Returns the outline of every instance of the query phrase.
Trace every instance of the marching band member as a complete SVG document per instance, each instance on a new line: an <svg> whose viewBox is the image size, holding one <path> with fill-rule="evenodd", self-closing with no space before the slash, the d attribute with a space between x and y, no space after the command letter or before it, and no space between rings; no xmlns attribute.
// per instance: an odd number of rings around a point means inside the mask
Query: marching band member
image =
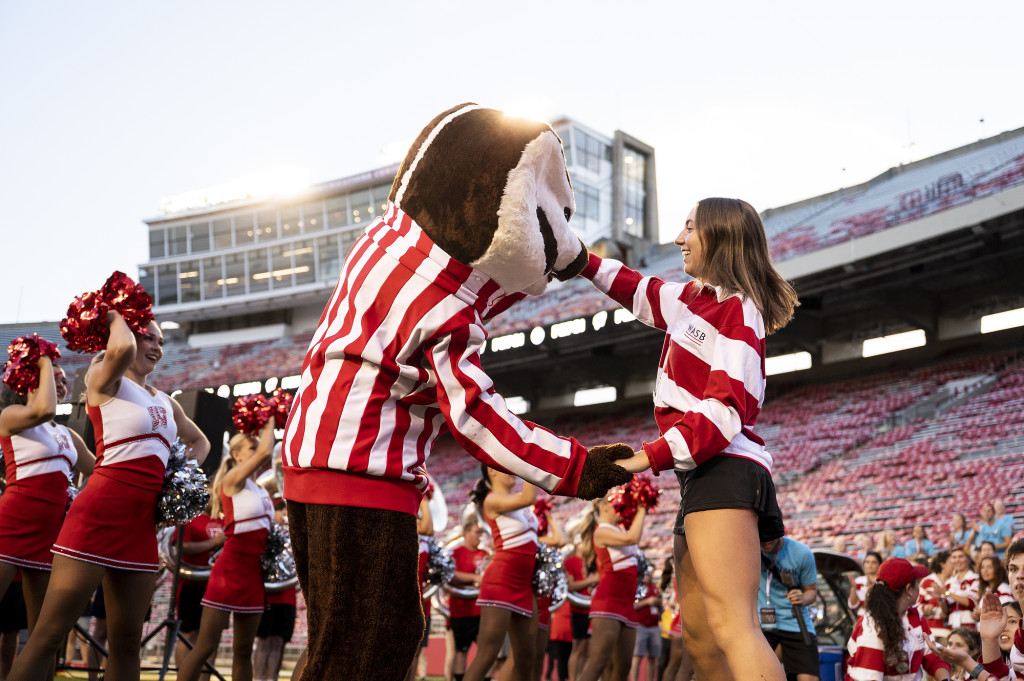
<svg viewBox="0 0 1024 681"><path fill-rule="evenodd" d="M138 679L142 627L154 588L154 574L159 568L156 532L156 507L172 442L179 437L186 443L188 455L202 462L209 450L209 442L177 402L146 383L162 356L163 337L157 322L151 322L143 333L133 333L118 312L109 311L105 321L110 330L106 350L95 355L86 376L86 407L96 435L97 457L93 474L70 508L54 547L53 569L36 628L11 671L8 681L45 680L54 656L102 580L107 608L109 655L105 671L107 680Z"/></svg>

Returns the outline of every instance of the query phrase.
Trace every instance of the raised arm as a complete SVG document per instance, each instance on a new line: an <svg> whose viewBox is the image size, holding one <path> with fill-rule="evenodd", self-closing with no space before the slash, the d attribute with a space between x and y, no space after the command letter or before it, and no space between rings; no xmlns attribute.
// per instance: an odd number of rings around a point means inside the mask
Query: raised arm
<svg viewBox="0 0 1024 681"><path fill-rule="evenodd" d="M579 275L591 280L594 286L631 313L640 321L646 325L665 330L669 327L684 306L680 299L686 284L666 282L656 277L645 276L614 259L603 259L591 252L588 265Z"/></svg>
<svg viewBox="0 0 1024 681"><path fill-rule="evenodd" d="M625 546L638 544L642 535L643 525L646 514L646 510L642 506L637 509L636 514L629 528L626 532L620 532L607 527L600 526L595 529L594 534L594 541L595 545L604 547L609 546Z"/></svg>
<svg viewBox="0 0 1024 681"><path fill-rule="evenodd" d="M269 460L274 446L274 421L272 417L263 427L260 432L258 445L253 455L247 460L234 466L224 477L222 489L226 495L231 496L238 493L245 484L245 480Z"/></svg>
<svg viewBox="0 0 1024 681"><path fill-rule="evenodd" d="M484 511L486 515L493 517L505 513L515 511L533 505L537 497L537 487L528 482L524 482L522 489L518 492L506 494L492 491L484 501Z"/></svg>
<svg viewBox="0 0 1024 681"><path fill-rule="evenodd" d="M91 368L88 375L87 400L90 405L97 406L116 394L120 381L133 362L137 348L136 341L133 333L119 313L115 311L108 311L106 320L110 333L103 359Z"/></svg>
<svg viewBox="0 0 1024 681"><path fill-rule="evenodd" d="M55 416L56 410L56 391L52 364L49 357L43 356L36 362L40 372L39 385L34 391L29 391L26 405L10 404L0 412L0 436L9 437L47 422Z"/></svg>

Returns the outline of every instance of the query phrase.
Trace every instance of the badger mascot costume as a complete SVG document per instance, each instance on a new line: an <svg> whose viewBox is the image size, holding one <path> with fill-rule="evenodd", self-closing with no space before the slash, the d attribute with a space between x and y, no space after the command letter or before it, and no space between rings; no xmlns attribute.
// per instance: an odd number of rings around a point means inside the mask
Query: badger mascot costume
<svg viewBox="0 0 1024 681"><path fill-rule="evenodd" d="M384 215L370 225L348 253L339 279L304 358L300 384L286 428L283 447L285 491L297 570L308 608L308 659L302 679L404 680L425 629L417 580L418 548L415 518L427 481L424 465L434 439L448 430L468 453L485 464L525 479L554 494L593 499L633 477L615 461L635 454L623 443L591 448L515 417L482 368L479 356L487 336L482 323L529 294L541 294L550 280L575 277L588 262L588 251L568 225L575 206L560 140L548 124L507 117L501 112L465 103L436 116L414 141L395 178Z"/></svg>

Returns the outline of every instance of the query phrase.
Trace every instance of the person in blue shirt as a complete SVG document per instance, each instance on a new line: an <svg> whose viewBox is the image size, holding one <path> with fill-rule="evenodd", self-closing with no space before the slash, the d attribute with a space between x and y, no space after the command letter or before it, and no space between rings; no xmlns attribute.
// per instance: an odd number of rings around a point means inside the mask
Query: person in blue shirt
<svg viewBox="0 0 1024 681"><path fill-rule="evenodd" d="M925 530L922 525L915 525L912 532L912 538L905 543L904 548L904 557L912 560L916 558L928 558L934 555L936 549L934 543L928 538Z"/></svg>
<svg viewBox="0 0 1024 681"><path fill-rule="evenodd" d="M1004 551L1009 546L1013 533L1005 534L1005 525L1003 521L998 521L995 517L995 512L993 504L986 502L980 508L981 523L976 523L973 528L976 532L973 546L978 549L983 541L990 541L995 547L998 556L1002 558Z"/></svg>
<svg viewBox="0 0 1024 681"><path fill-rule="evenodd" d="M819 681L820 665L814 626L808 607L817 599L817 571L814 556L810 548L797 541L784 536L761 544L762 564L758 597L758 605L762 631L773 650L781 645L783 666L788 675L795 675L797 681ZM808 637L804 638L796 613L803 621Z"/></svg>
<svg viewBox="0 0 1024 681"><path fill-rule="evenodd" d="M1001 525L1003 536L1012 538L1016 533L1015 526L1015 520L1013 516L1006 513L1005 504L1002 499L998 498L993 501L994 515L995 521Z"/></svg>

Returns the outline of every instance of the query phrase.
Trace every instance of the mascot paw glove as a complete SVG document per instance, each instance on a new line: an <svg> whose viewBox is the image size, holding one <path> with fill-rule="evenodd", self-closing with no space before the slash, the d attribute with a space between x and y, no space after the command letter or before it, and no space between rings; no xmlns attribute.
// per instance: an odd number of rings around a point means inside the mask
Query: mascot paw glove
<svg viewBox="0 0 1024 681"><path fill-rule="evenodd" d="M584 463L577 490L576 497L585 500L590 500L603 497L611 488L625 484L632 480L633 474L615 463L616 460L631 458L634 454L633 449L627 445L619 443L610 445L601 445L591 448Z"/></svg>

